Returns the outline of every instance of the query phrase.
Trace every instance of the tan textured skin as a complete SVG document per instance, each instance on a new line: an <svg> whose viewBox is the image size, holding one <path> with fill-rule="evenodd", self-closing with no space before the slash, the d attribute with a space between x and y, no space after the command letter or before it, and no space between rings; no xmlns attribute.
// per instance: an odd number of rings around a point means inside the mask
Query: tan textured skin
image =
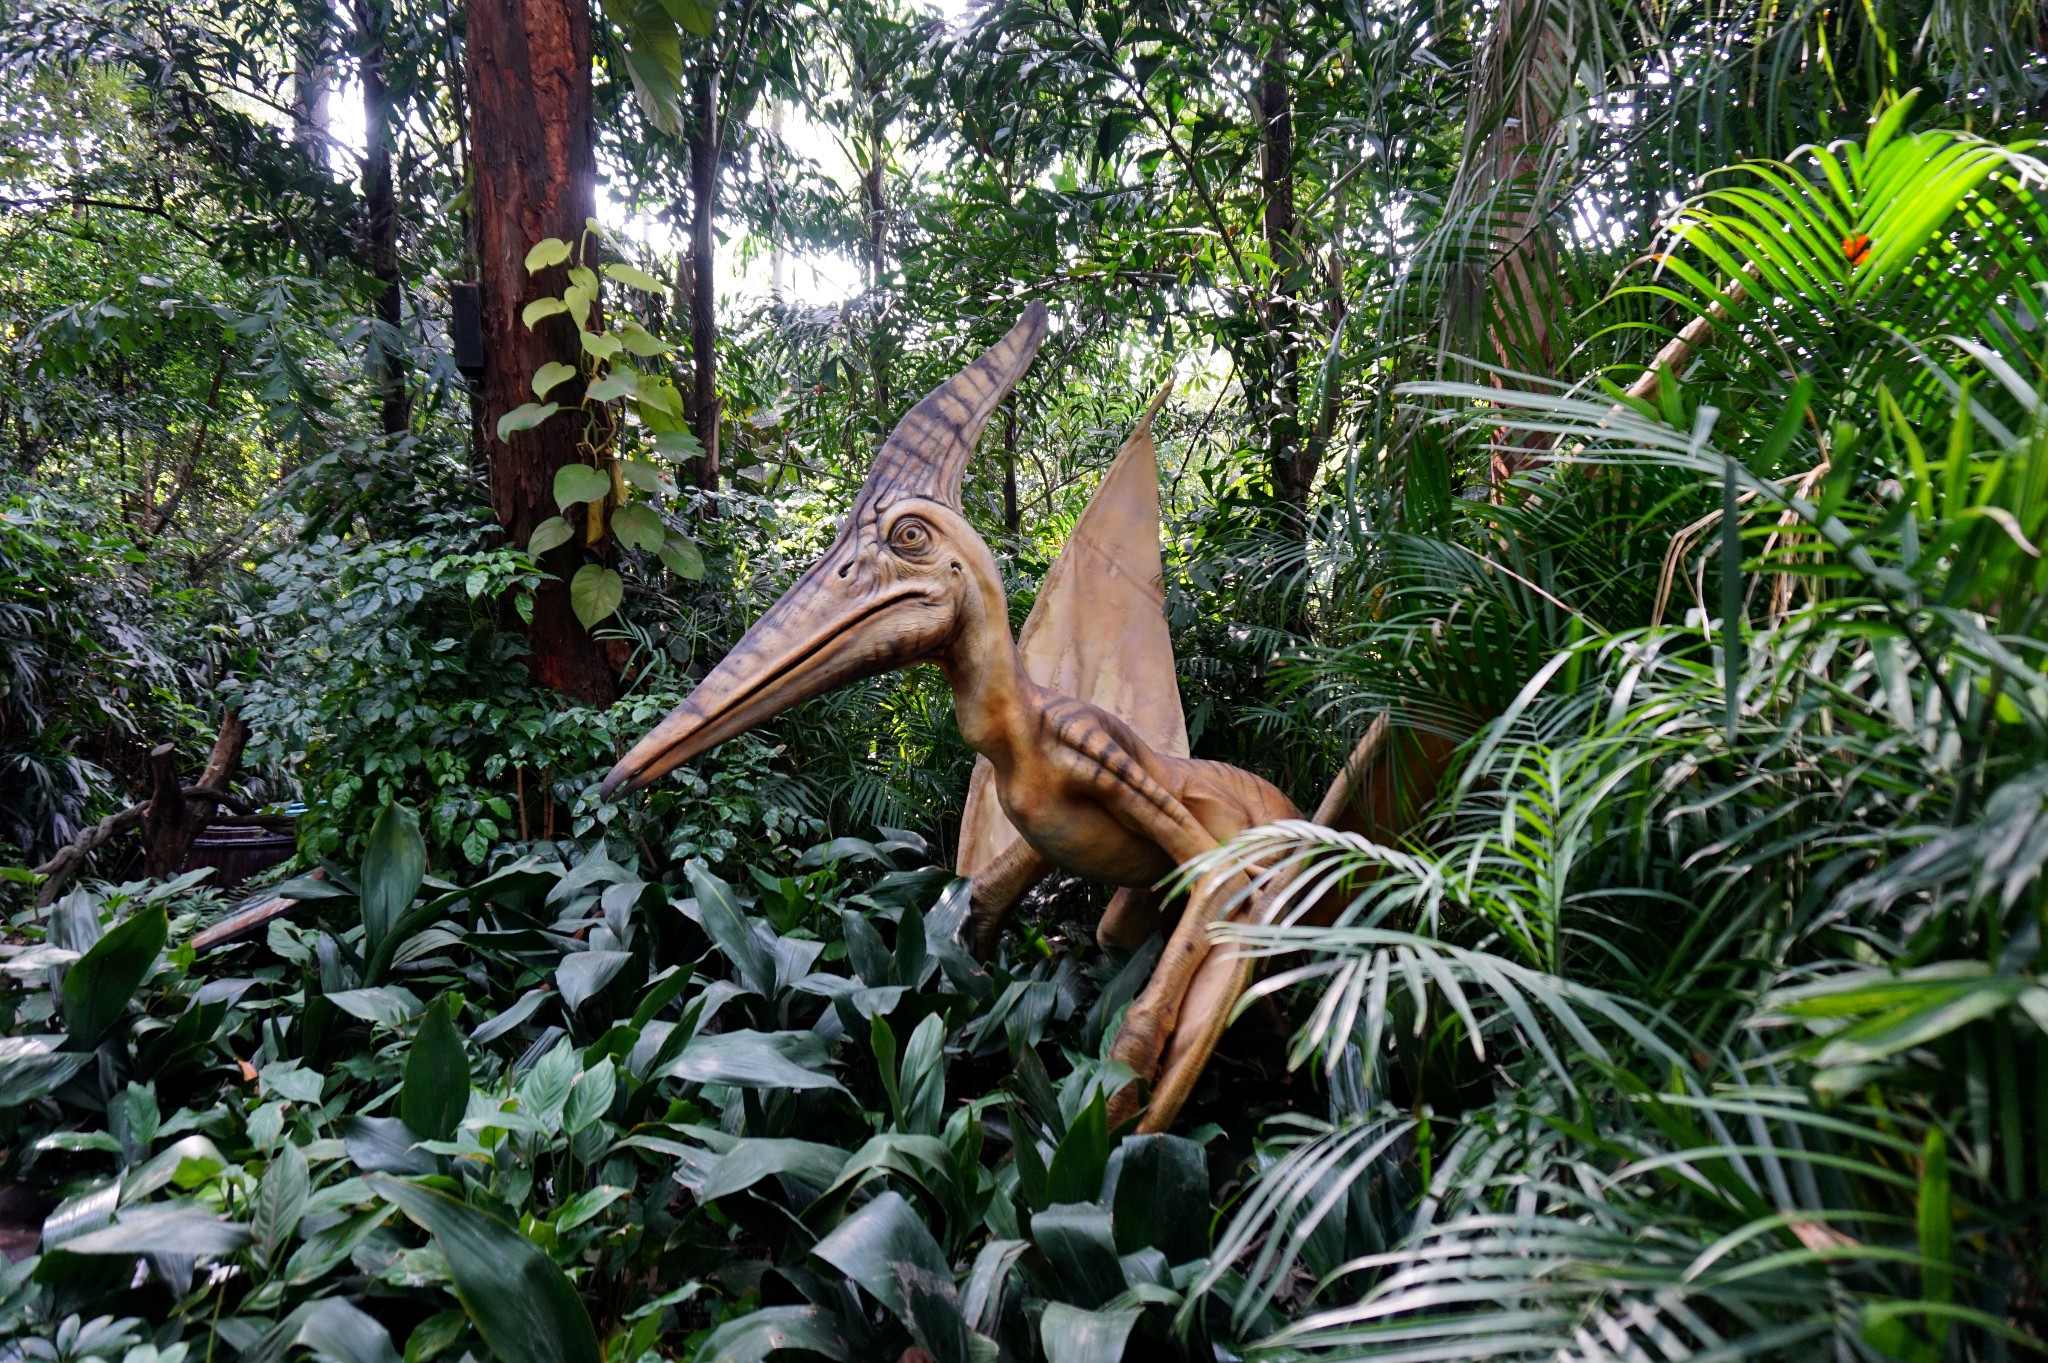
<svg viewBox="0 0 2048 1363"><path fill-rule="evenodd" d="M603 783L607 794L639 788L686 760L806 699L855 679L929 661L949 678L962 735L990 763L1001 809L1033 851L1051 864L1120 886L1148 886L1246 828L1300 815L1289 800L1265 780L1227 765L1160 753L1117 716L1034 682L1012 638L998 564L959 510L960 475L989 414L1020 376L1045 333L1045 310L1036 303L1005 340L918 405L886 443L838 540L671 715L620 761ZM1258 916L1271 896L1244 896L1242 876L1210 876L1198 885L1149 982L1127 1013L1111 1053L1154 1086L1139 1129L1153 1132L1171 1125L1208 1058L1249 975L1249 961L1209 943L1208 926L1228 910ZM1113 1117L1134 1114L1140 1097L1134 1084L1112 1100Z"/></svg>

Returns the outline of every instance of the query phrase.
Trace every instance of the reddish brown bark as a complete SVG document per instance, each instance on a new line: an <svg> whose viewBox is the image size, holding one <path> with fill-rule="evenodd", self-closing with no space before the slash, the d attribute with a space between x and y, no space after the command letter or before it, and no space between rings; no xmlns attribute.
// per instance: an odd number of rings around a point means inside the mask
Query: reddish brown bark
<svg viewBox="0 0 2048 1363"><path fill-rule="evenodd" d="M716 351L717 332L715 258L716 246L715 229L723 131L719 111L719 76L715 65L708 57L701 59L693 81L694 126L690 144L693 206L690 309L693 380L691 415L696 435L705 452L693 464L693 477L697 487L715 492L721 479L719 439L722 405L717 392Z"/></svg>
<svg viewBox="0 0 2048 1363"><path fill-rule="evenodd" d="M549 360L576 365L580 351L574 324L559 314L530 331L520 320L525 304L567 287L563 266L527 275L523 259L536 242L551 237L577 243L594 208L595 168L592 123L590 15L583 0L471 0L466 51L481 313L486 369L481 387L480 436L488 449L494 511L513 542L525 544L537 524L556 514L552 481L562 465L578 461L581 426L571 411L501 442L495 436L498 417L532 399L531 375ZM617 675L605 652L573 616L566 584L584 558L574 542L543 556L549 579L536 595L528 665L536 680L582 701L603 704L617 698ZM573 407L577 391L565 384L549 396Z"/></svg>

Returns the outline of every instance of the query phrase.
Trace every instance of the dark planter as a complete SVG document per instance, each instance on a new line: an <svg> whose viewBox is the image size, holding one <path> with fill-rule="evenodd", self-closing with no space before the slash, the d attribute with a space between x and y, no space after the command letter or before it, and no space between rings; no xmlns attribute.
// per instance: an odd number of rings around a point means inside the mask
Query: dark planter
<svg viewBox="0 0 2048 1363"><path fill-rule="evenodd" d="M208 826L194 842L182 869L188 871L204 867L215 868L210 886L230 895L254 875L289 860L296 852L296 836L287 823L281 820L273 824L216 824Z"/></svg>

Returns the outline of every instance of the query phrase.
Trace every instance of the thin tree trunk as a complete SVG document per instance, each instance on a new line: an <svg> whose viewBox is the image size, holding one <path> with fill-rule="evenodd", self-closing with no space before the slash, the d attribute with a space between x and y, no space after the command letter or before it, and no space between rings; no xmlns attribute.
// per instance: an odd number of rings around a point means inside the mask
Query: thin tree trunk
<svg viewBox="0 0 2048 1363"><path fill-rule="evenodd" d="M486 370L482 386L483 436L489 449L493 507L511 542L524 545L540 522L556 514L552 484L559 468L581 460L576 388L566 385L549 395L571 409L503 443L496 438L497 419L530 399L532 373L549 360L578 365L581 350L574 324L559 315L530 330L520 321L525 304L567 287L562 266L528 277L523 260L535 242L551 237L577 243L594 208L595 170L591 98L591 39L588 8L577 0L470 0L466 54L480 295ZM547 578L537 592L529 632L529 669L537 681L585 702L603 704L617 698L617 672L571 610L566 582L583 560L574 541L542 557Z"/></svg>
<svg viewBox="0 0 2048 1363"><path fill-rule="evenodd" d="M1563 48L1546 24L1543 0L1503 0L1487 41L1468 113L1466 147L1468 202L1487 206L1487 264L1467 335L1481 336L1494 364L1543 376L1556 373L1552 320L1559 301L1552 296L1554 247L1538 200L1544 159L1562 109L1566 77ZM1502 433L1493 447L1491 476L1496 488L1540 459L1550 442L1540 435Z"/></svg>
<svg viewBox="0 0 2048 1363"><path fill-rule="evenodd" d="M884 301L882 292L886 269L888 209L886 178L886 146L879 126L869 129L867 162L862 178L867 233L868 281L871 315L870 364L873 376L873 392L878 429L886 432L892 423L889 342L883 328Z"/></svg>
<svg viewBox="0 0 2048 1363"><path fill-rule="evenodd" d="M392 162L394 131L387 73L386 33L380 0L356 0L354 17L359 39L359 78L362 86L367 144L363 160L363 263L374 283L373 311L379 325L371 338L372 374L378 390L382 429L389 435L403 435L410 430L411 414L405 359L399 340L403 311L403 291L398 250L398 215Z"/></svg>
<svg viewBox="0 0 2048 1363"><path fill-rule="evenodd" d="M1275 276L1264 329L1270 380L1264 400L1269 470L1275 493L1298 516L1306 509L1315 468L1300 436L1300 308L1293 277L1298 265L1297 221L1292 163L1294 153L1288 45L1290 17L1287 0L1264 0L1260 14L1265 40L1257 91L1260 126L1260 177L1263 237Z"/></svg>
<svg viewBox="0 0 2048 1363"><path fill-rule="evenodd" d="M1018 503L1017 468L1018 424L1014 396L1004 404L1004 425L1002 438L1003 458L1003 509L1005 530L1013 541L1021 530L1020 511Z"/></svg>
<svg viewBox="0 0 2048 1363"><path fill-rule="evenodd" d="M694 215L691 260L691 340L694 378L692 410L695 432L704 452L695 465L695 483L704 490L716 490L720 480L719 434L721 407L717 392L716 349L717 338L715 256L715 224L721 151L718 109L718 77L715 65L708 55L700 58L693 82L694 124L691 146L691 174Z"/></svg>

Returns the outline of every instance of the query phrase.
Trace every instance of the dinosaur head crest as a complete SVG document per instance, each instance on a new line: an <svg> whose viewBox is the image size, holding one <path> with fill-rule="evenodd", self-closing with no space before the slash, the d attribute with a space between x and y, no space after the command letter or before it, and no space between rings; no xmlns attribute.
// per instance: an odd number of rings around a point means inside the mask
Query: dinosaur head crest
<svg viewBox="0 0 2048 1363"><path fill-rule="evenodd" d="M833 546L751 629L685 701L617 763L601 787L606 796L640 788L686 761L804 700L850 682L935 657L954 636L963 602L996 574L994 560L961 513L963 472L989 417L1028 367L1047 331L1047 309L1035 301L1006 337L912 408L885 442Z"/></svg>

